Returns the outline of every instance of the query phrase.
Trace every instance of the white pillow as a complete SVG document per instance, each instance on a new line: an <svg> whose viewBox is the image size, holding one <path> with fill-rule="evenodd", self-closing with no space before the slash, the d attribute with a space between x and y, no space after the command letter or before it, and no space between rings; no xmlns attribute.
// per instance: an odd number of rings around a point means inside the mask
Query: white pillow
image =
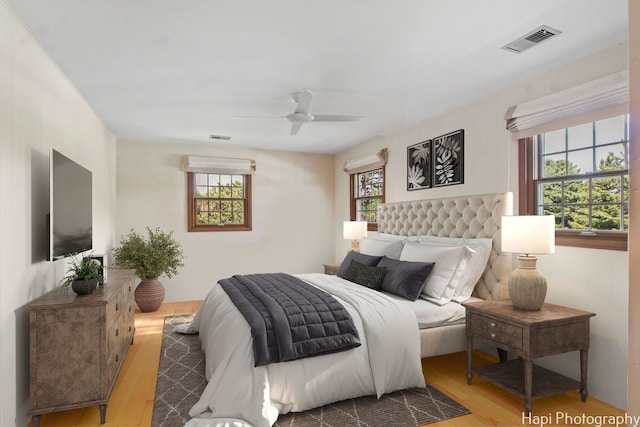
<svg viewBox="0 0 640 427"><path fill-rule="evenodd" d="M452 246L456 245L469 247L473 252L461 279L458 287L455 291L452 300L458 302L464 302L470 298L477 283L485 270L491 253L493 242L492 238L458 238L427 236L420 236L420 243L439 244Z"/></svg>
<svg viewBox="0 0 640 427"><path fill-rule="evenodd" d="M360 241L360 253L375 256L386 256L395 259L399 259L402 249L404 244L402 240L389 240L381 239L365 238Z"/></svg>
<svg viewBox="0 0 640 427"><path fill-rule="evenodd" d="M434 268L429 276L423 289L421 297L436 304L443 305L451 301L458 286L471 255L471 252L463 246L451 246L423 244L416 242L406 242L399 259L403 261L435 262Z"/></svg>

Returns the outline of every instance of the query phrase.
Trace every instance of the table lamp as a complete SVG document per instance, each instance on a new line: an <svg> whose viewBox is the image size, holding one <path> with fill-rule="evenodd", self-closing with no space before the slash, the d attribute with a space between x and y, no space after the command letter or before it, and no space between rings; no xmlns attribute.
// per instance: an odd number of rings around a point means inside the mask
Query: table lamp
<svg viewBox="0 0 640 427"><path fill-rule="evenodd" d="M359 253L359 240L367 236L367 221L344 221L343 230L343 238L346 240L351 240L351 250Z"/></svg>
<svg viewBox="0 0 640 427"><path fill-rule="evenodd" d="M513 271L509 278L509 293L514 307L525 310L539 310L544 302L547 290L547 282L543 274L536 268L537 258L534 254L549 254L555 251L555 217L551 215L527 215L525 216L502 216L502 237L501 242L502 252L513 253L518 253L518 268Z"/></svg>

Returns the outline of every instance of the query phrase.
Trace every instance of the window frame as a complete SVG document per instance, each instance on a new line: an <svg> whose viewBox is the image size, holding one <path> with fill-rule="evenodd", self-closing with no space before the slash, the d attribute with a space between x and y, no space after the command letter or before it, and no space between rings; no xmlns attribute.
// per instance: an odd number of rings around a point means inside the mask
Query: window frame
<svg viewBox="0 0 640 427"><path fill-rule="evenodd" d="M196 215L195 178L195 174L200 173L207 174L230 175L230 174L215 172L187 172L187 195L188 217L188 232L214 232L237 231L252 231L252 207L251 174L232 174L235 175L244 175L244 224L226 224L222 225L202 224L197 224Z"/></svg>
<svg viewBox="0 0 640 427"><path fill-rule="evenodd" d="M519 214L524 215L537 215L537 199L538 195L537 186L538 181L537 174L538 155L535 147L537 143L535 135L518 139L519 201ZM555 242L558 246L581 247L585 248L627 251L628 239L628 231L571 230L561 229L555 229ZM594 173L588 175L600 175Z"/></svg>
<svg viewBox="0 0 640 427"><path fill-rule="evenodd" d="M357 201L360 199L368 199L379 198L381 199L380 203L385 203L386 191L386 170L385 165L374 167L374 168L349 174L350 186L350 221L356 221L357 213ZM376 170L382 170L383 183L382 188L382 196L367 197L365 198L356 197L356 190L355 185L356 175L371 172ZM377 214L376 215L376 223L367 222L367 231L378 231Z"/></svg>

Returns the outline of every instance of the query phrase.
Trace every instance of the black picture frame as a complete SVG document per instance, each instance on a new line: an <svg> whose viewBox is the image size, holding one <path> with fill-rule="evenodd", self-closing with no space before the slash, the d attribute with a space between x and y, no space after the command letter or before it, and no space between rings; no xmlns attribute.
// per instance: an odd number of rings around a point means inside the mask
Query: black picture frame
<svg viewBox="0 0 640 427"><path fill-rule="evenodd" d="M430 139L407 147L407 190L411 191L432 188L432 169L433 161L432 140Z"/></svg>
<svg viewBox="0 0 640 427"><path fill-rule="evenodd" d="M462 129L445 134L433 139L433 146L432 150L433 162L433 169L432 181L434 187L462 184L464 183L464 130Z"/></svg>

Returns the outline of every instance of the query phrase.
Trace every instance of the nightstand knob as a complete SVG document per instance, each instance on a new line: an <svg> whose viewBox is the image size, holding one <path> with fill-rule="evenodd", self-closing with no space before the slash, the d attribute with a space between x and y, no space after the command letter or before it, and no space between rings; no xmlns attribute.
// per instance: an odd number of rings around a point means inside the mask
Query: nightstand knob
<svg viewBox="0 0 640 427"><path fill-rule="evenodd" d="M495 322L491 322L490 325L492 327L496 327L496 323Z"/></svg>
<svg viewBox="0 0 640 427"><path fill-rule="evenodd" d="M495 338L496 336L496 334L492 333L490 334L491 338Z"/></svg>

